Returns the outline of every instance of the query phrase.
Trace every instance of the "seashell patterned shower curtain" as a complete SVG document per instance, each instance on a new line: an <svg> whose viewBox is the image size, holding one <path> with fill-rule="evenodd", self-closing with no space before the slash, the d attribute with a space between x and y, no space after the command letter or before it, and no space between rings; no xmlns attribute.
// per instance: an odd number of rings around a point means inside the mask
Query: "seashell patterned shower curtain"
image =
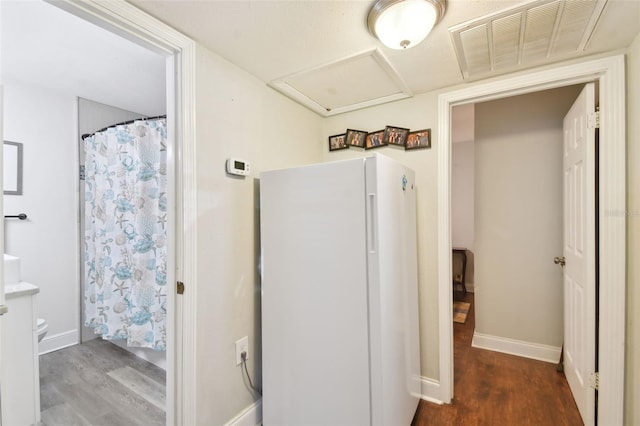
<svg viewBox="0 0 640 426"><path fill-rule="evenodd" d="M84 237L85 259L85 325L93 328L96 333L109 340L126 339L128 346L150 348L161 351L166 349L166 333L167 249L166 245L167 231L166 122L164 118L114 126L85 138L86 161L85 180L85 232Z"/></svg>

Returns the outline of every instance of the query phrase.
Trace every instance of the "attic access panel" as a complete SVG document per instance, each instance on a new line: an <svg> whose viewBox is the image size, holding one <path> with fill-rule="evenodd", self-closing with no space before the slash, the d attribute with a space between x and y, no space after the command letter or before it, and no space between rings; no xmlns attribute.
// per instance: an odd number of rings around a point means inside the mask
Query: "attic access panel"
<svg viewBox="0 0 640 426"><path fill-rule="evenodd" d="M530 1L522 5L466 22L449 28L450 35L464 79L541 64L556 56L579 53L584 50L593 32L607 0L543 0L541 1Z"/></svg>
<svg viewBox="0 0 640 426"><path fill-rule="evenodd" d="M323 65L278 79L271 82L270 86L310 109L325 117L384 103L410 97L412 93L380 51L376 50L371 51Z"/></svg>

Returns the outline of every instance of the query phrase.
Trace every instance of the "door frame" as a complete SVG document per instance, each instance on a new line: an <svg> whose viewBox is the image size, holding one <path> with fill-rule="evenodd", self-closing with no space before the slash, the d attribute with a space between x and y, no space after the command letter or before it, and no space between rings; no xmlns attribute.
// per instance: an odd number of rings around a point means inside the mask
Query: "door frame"
<svg viewBox="0 0 640 426"><path fill-rule="evenodd" d="M599 424L622 424L624 411L624 387L626 275L626 123L625 62L623 54L526 72L440 94L438 98L438 273L439 339L439 380L436 399L449 404L453 398L454 380L452 307L451 236L451 118L453 106L486 101L565 86L595 81L599 82L600 128L599 186L600 202L598 207L600 268L599 273L600 296L599 303L600 321L598 341L599 385L597 415Z"/></svg>
<svg viewBox="0 0 640 426"><path fill-rule="evenodd" d="M53 5L109 31L166 57L167 99L167 120L169 135L167 150L169 190L168 208L176 213L175 221L169 224L168 233L169 260L172 265L168 272L168 281L172 287L177 280L188 284L188 290L179 298L173 290L168 292L167 335L167 399L166 414L167 424L196 424L196 346L197 254L196 161L195 92L196 46L194 41L132 5L123 1L100 2L89 0L45 0Z"/></svg>

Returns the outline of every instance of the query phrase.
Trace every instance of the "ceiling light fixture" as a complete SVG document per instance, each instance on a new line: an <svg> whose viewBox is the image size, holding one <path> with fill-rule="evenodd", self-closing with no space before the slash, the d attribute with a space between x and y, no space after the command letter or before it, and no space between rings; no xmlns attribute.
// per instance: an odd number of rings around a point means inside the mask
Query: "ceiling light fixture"
<svg viewBox="0 0 640 426"><path fill-rule="evenodd" d="M445 0L377 0L368 16L368 25L370 32L380 40L385 46L399 50L413 47L425 39L435 25L444 15L445 7Z"/></svg>

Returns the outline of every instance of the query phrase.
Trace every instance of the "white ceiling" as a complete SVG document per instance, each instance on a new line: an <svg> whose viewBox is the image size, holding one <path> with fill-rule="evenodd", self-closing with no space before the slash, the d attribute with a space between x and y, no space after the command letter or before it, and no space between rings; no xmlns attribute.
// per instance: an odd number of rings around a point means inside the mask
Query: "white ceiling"
<svg viewBox="0 0 640 426"><path fill-rule="evenodd" d="M17 1L0 0L1 55L2 63L1 73L3 82L15 81L48 88L64 94L81 97L149 116L154 116L166 113L166 97L165 58L42 1L24 0Z"/></svg>
<svg viewBox="0 0 640 426"><path fill-rule="evenodd" d="M326 72L318 78L319 85L299 79L305 72L327 66L342 67L342 60L373 52L384 60L383 68L392 70L391 77L404 97L529 67L598 53L626 48L640 30L640 0L608 0L591 36L583 50L545 58L534 64L524 64L471 77L464 77L457 59L449 28L521 5L521 1L501 0L448 0L444 18L422 44L406 51L397 51L384 47L367 31L366 18L374 0L128 0L133 4L182 32L279 91L278 81L312 89L312 95L330 104L333 96L348 99L357 99L360 106L366 106L376 102L363 102L363 84L332 84ZM46 85L90 99L150 115L165 113L165 96L164 59L150 52L41 1L1 0L2 77ZM357 81L369 76L349 72L348 68L339 75ZM381 84L371 85L369 96L375 98L380 91ZM537 4L555 0L536 0ZM604 0L566 0L595 2Z"/></svg>
<svg viewBox="0 0 640 426"><path fill-rule="evenodd" d="M288 76L378 49L408 87L411 93L416 94L473 80L463 77L448 29L481 17L523 4L523 1L497 0L448 0L444 18L422 44L405 51L397 51L385 47L367 31L366 19L374 0L128 0L132 3L199 42L268 84ZM583 51L563 53L526 64L483 74L474 78L484 78L534 66L602 52L626 48L640 31L640 0L608 0L591 36ZM576 0L595 4L599 0ZM534 4L542 4L550 0L536 0ZM326 86L326 92L335 91L334 87Z"/></svg>

